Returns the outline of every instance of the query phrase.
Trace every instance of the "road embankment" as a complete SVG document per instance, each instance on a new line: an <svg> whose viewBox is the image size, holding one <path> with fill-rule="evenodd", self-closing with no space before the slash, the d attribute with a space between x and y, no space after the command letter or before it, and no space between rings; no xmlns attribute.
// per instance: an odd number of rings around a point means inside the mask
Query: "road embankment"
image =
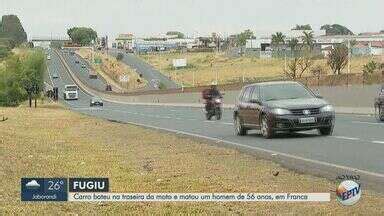
<svg viewBox="0 0 384 216"><path fill-rule="evenodd" d="M92 95L98 95L104 99L112 102L145 105L176 106L182 106L203 107L200 92L182 92L179 90L170 90L168 94L162 94L148 92L148 94L130 95L132 94L123 94L104 92L91 88L90 86L78 79L59 52L56 51L75 83L86 92ZM336 111L339 113L356 114L373 114L374 112L373 105L374 99L381 86L379 85L370 85L360 86L354 85L356 86L336 86L332 87L326 86L320 86L313 90L319 93L327 100L336 107ZM225 108L232 108L235 101L239 93L239 90L226 90L224 98Z"/></svg>

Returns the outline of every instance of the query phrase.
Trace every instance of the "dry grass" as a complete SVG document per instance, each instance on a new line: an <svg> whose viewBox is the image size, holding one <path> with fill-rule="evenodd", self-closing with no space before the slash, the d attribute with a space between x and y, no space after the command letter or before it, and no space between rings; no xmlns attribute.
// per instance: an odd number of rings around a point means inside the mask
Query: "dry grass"
<svg viewBox="0 0 384 216"><path fill-rule="evenodd" d="M102 60L101 65L94 65L96 72L104 77L108 81L106 82L112 83L116 85L121 89L125 89L130 90L135 89L142 88L146 86L146 81L140 78L136 72L131 68L125 64L118 61L113 57L101 52L93 52L94 58L98 58ZM89 61L92 55L92 51L89 49L80 49L75 51L83 58ZM126 82L120 82L120 76L125 75L129 76L129 81L125 83ZM140 80L140 82L137 81Z"/></svg>
<svg viewBox="0 0 384 216"><path fill-rule="evenodd" d="M92 214L90 215L109 214L119 215L128 214L211 214L222 215L226 214L291 215L349 215L353 214L368 215L384 215L384 197L365 190L359 203L351 207L340 206L332 192L332 201L328 203L107 203L103 204L87 203L24 203L20 201L20 178L28 176L53 177L97 177L104 176L110 178L110 189L114 192L328 192L335 189L336 184L325 179L300 174L287 170L272 162L261 160L234 150L212 146L197 141L134 126L115 123L89 117L68 111L56 105L46 105L36 109L23 107L15 108L0 108L0 116L5 115L10 119L0 123L0 177L2 181L0 187L0 215L38 215L56 215L60 214L77 215ZM276 177L272 175L273 170L281 173Z"/></svg>
<svg viewBox="0 0 384 216"><path fill-rule="evenodd" d="M194 82L196 86L209 84L218 77L219 83L224 84L243 80L242 79L243 74L246 79L251 79L267 77L272 77L280 78L284 76L283 72L284 66L284 59L261 59L253 57L229 58L223 54L211 53L167 53L163 54L156 54L142 55L141 57L156 68L179 83L183 83L188 86L191 86ZM358 73L362 72L362 66L372 59L371 57L353 57L351 64L351 73ZM189 65L187 68L183 69L175 70L171 67L173 58L186 58ZM315 60L314 65L321 65L326 69L328 74L332 73L326 63L325 59ZM311 75L309 71L303 76L307 76ZM382 61L382 59L377 60Z"/></svg>

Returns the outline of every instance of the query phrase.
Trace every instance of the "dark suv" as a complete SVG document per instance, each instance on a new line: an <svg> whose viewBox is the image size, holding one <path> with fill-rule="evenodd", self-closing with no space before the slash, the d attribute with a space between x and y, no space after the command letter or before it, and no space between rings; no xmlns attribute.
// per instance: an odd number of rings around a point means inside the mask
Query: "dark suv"
<svg viewBox="0 0 384 216"><path fill-rule="evenodd" d="M236 135L246 135L248 130L253 129L259 129L265 138L271 138L276 132L283 131L290 132L317 129L321 135L331 135L334 127L335 112L333 107L319 96L317 96L310 90L298 82L288 81L281 81L277 82L267 82L254 84L246 86L242 89L235 106L234 115L234 122Z"/></svg>

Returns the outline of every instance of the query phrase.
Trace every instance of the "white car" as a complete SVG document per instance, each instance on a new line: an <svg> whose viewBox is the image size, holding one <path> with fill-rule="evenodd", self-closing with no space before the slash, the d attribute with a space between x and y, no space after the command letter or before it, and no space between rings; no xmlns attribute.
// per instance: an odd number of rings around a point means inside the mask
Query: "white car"
<svg viewBox="0 0 384 216"><path fill-rule="evenodd" d="M75 85L65 85L64 93L63 94L64 100L78 100L78 87Z"/></svg>
<svg viewBox="0 0 384 216"><path fill-rule="evenodd" d="M49 54L47 57L47 60L51 60L51 56Z"/></svg>

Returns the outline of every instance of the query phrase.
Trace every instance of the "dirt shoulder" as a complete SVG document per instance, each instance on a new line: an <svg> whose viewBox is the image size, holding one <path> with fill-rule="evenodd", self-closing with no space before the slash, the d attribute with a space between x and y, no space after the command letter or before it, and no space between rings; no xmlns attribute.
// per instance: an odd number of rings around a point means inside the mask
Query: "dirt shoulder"
<svg viewBox="0 0 384 216"><path fill-rule="evenodd" d="M0 123L0 177L2 181L0 188L0 214L82 214L121 214L125 213L136 214L245 214L313 215L338 214L384 215L384 196L363 189L362 200L352 207L341 206L335 199L334 191L337 183L320 178L293 172L269 161L261 160L235 150L214 146L192 139L125 124L115 123L75 113L56 105L41 105L39 109L32 109L24 107L12 108L0 108L0 116L7 116L8 120ZM260 192L330 192L332 201L328 203L105 203L101 204L91 203L21 203L20 198L20 178L29 176L52 177L109 177L111 191L116 192ZM272 174L278 171L277 177Z"/></svg>

